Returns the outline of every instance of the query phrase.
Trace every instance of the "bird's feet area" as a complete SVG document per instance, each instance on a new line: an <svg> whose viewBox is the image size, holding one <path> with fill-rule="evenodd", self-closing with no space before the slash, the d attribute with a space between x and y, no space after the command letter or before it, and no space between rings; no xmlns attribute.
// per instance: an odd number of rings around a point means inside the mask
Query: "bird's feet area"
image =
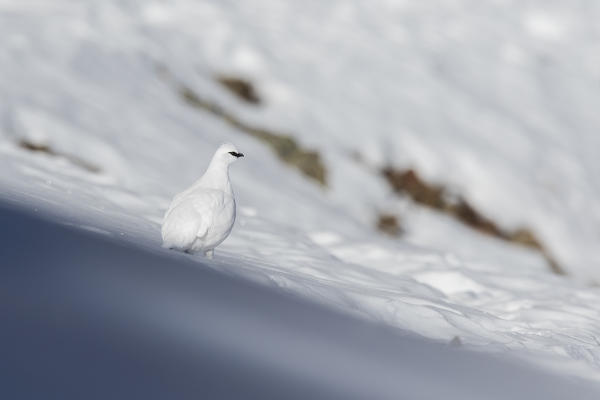
<svg viewBox="0 0 600 400"><path fill-rule="evenodd" d="M207 250L204 252L204 256L209 259L213 259L214 255L214 249L209 249L211 250Z"/></svg>

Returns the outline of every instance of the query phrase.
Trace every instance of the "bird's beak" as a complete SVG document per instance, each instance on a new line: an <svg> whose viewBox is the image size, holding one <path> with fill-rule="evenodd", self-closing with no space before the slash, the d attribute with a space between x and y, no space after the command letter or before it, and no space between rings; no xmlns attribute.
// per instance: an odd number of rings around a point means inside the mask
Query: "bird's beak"
<svg viewBox="0 0 600 400"><path fill-rule="evenodd" d="M236 157L241 158L239 157L244 157L244 154L242 153L238 153L237 152Z"/></svg>

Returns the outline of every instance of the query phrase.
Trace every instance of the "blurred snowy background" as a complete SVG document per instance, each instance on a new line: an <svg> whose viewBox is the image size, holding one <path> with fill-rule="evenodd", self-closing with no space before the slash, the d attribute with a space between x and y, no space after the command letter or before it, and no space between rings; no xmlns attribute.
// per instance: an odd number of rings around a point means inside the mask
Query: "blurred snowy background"
<svg viewBox="0 0 600 400"><path fill-rule="evenodd" d="M247 156L230 170L238 202L238 221L230 238L216 250L215 268L225 261L239 266L226 272L280 288L353 315L391 325L434 339L489 351L531 355L534 362L574 375L600 379L600 255L597 250L600 239L600 112L600 3L590 0L568 1L400 1L148 1L126 0L70 1L0 0L0 198L88 230L155 249L160 245L159 225L170 198L200 176L216 146L231 140Z"/></svg>

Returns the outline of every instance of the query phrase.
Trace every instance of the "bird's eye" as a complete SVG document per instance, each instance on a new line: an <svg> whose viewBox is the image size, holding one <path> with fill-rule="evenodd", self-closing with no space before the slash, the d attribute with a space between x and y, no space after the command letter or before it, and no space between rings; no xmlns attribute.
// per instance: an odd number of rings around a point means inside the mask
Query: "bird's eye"
<svg viewBox="0 0 600 400"><path fill-rule="evenodd" d="M233 156L237 157L237 153L232 151L233 152L229 152L229 154L231 154Z"/></svg>

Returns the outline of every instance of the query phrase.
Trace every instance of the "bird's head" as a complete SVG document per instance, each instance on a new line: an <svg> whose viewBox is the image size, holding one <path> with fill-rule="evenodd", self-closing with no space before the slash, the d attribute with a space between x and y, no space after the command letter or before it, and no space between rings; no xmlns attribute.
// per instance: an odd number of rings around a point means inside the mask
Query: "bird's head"
<svg viewBox="0 0 600 400"><path fill-rule="evenodd" d="M217 150L214 157L219 159L227 164L229 164L235 161L239 158L244 157L244 154L240 153L234 145L230 143L223 143Z"/></svg>

